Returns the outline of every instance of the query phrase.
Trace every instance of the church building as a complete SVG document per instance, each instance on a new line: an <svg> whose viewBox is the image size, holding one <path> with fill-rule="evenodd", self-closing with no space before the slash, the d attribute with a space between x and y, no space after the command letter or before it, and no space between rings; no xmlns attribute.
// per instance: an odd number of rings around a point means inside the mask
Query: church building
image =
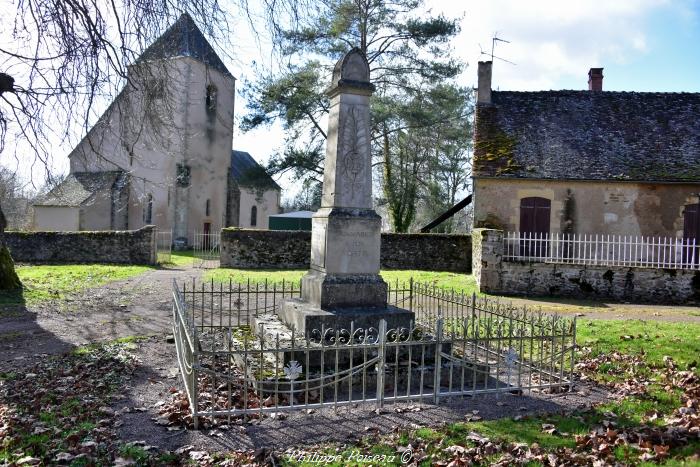
<svg viewBox="0 0 700 467"><path fill-rule="evenodd" d="M118 230L135 229L151 224L162 230L173 230L173 239L191 243L195 232L213 232L225 226L267 228L267 215L279 213L280 188L250 154L232 150L235 91L235 79L188 14L184 14L129 67L127 84L93 127L69 155L71 172L64 181L34 205L34 230Z"/></svg>

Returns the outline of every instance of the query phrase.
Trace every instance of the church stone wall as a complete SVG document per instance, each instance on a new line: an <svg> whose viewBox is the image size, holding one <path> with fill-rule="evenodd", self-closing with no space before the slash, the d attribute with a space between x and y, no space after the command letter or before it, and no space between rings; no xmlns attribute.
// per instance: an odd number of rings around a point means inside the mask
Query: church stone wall
<svg viewBox="0 0 700 467"><path fill-rule="evenodd" d="M154 226L147 226L135 231L93 231L71 232L15 232L9 231L5 233L5 240L15 262L38 263L103 263L126 264L156 264L156 231Z"/></svg>

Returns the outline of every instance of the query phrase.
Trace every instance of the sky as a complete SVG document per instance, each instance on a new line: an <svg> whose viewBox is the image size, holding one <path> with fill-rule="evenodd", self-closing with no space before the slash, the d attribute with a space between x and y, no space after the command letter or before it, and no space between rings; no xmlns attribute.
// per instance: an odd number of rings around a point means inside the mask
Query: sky
<svg viewBox="0 0 700 467"><path fill-rule="evenodd" d="M490 53L493 36L509 41L497 43L494 55L508 61L494 59L492 86L496 90L513 90L587 89L587 71L592 67L604 67L604 90L629 91L700 92L700 0L590 0L586 1L544 0L506 0L454 1L426 0L426 8L437 14L460 19L461 32L453 42L451 52L468 64L458 81L463 86L475 86L477 61L490 59L482 51ZM240 93L246 81L254 78L253 62L264 66L270 59L269 49L258 45L249 31L246 19L234 21L233 29L237 34L228 67L237 78L238 92L235 113L237 121L245 114L245 102ZM260 163L265 163L272 153L283 148L284 136L280 125L245 133L235 128L233 149L249 151ZM64 172L68 170L67 156L71 147L57 149L54 155L54 171ZM282 178L281 184L289 194L295 192L292 180Z"/></svg>

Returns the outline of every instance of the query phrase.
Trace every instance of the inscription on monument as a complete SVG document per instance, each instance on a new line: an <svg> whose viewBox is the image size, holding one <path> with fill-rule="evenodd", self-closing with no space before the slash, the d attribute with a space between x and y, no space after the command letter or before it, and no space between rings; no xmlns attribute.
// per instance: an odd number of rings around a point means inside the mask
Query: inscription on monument
<svg viewBox="0 0 700 467"><path fill-rule="evenodd" d="M351 204L359 205L360 200L354 199L361 196L362 182L364 179L364 168L365 164L362 157L366 143L363 137L364 121L359 111L356 106L351 106L348 110L346 118L343 124L342 135L342 143L345 150L341 155L342 173L344 177L344 182L343 193Z"/></svg>
<svg viewBox="0 0 700 467"><path fill-rule="evenodd" d="M325 268L326 248L326 237L327 229L325 224L319 222L314 225L312 232L312 240L311 261L311 265Z"/></svg>

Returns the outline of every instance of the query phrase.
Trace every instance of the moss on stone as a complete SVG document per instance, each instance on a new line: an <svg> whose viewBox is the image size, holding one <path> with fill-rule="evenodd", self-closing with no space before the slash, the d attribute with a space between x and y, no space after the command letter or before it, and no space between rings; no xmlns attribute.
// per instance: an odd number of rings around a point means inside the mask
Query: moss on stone
<svg viewBox="0 0 700 467"><path fill-rule="evenodd" d="M0 290L16 290L22 288L22 284L15 270L14 263L6 245L2 244L0 247Z"/></svg>
<svg viewBox="0 0 700 467"><path fill-rule="evenodd" d="M516 138L508 134L496 124L496 114L497 110L494 106L477 109L476 122L477 133L475 140L474 157L475 173L491 172L498 176L515 172L522 167L515 162L514 154L517 143Z"/></svg>

